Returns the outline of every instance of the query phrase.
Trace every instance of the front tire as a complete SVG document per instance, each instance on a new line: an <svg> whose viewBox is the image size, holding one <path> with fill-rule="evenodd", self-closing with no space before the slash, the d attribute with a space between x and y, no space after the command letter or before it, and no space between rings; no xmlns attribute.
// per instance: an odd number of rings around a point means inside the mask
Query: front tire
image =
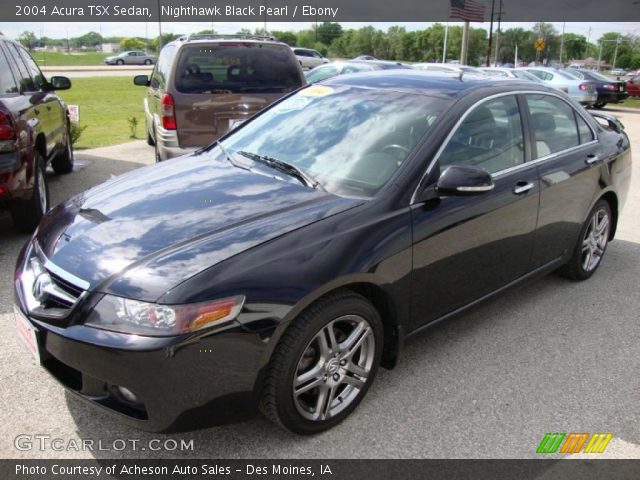
<svg viewBox="0 0 640 480"><path fill-rule="evenodd" d="M350 291L344 290L323 298L304 311L287 329L278 343L266 372L261 399L261 409L266 416L283 428L298 434L314 434L329 429L343 420L357 407L375 378L382 354L383 340L383 330L380 315L370 302L360 295Z"/></svg>
<svg viewBox="0 0 640 480"><path fill-rule="evenodd" d="M48 184L46 180L46 166L42 155L37 151L34 152L34 160L35 169L34 173L35 177L33 192L31 198L27 200L15 200L10 203L10 210L14 224L22 233L32 233L37 227L44 214L48 211L50 205Z"/></svg>
<svg viewBox="0 0 640 480"><path fill-rule="evenodd" d="M116 65L124 65L124 61L120 59L121 60L117 60L116 62Z"/></svg>
<svg viewBox="0 0 640 480"><path fill-rule="evenodd" d="M604 200L599 200L593 208L581 230L579 238L569 262L557 271L563 276L575 280L585 280L591 277L595 272L599 266L606 250L608 243L612 220L611 208L608 202Z"/></svg>

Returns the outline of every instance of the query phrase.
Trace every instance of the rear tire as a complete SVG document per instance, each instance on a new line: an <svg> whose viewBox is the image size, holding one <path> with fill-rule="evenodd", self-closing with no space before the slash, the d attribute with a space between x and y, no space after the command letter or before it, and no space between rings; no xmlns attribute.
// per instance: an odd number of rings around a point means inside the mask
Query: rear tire
<svg viewBox="0 0 640 480"><path fill-rule="evenodd" d="M557 270L560 275L573 280L581 281L590 278L595 272L599 266L607 248L612 221L611 209L609 203L605 200L599 200L588 215L587 219L580 232L577 243L575 247L569 262Z"/></svg>
<svg viewBox="0 0 640 480"><path fill-rule="evenodd" d="M343 420L357 407L375 378L382 354L383 340L382 322L379 313L363 296L347 290L343 290L330 295L313 304L291 323L278 343L266 371L261 398L260 408L266 417L285 429L298 434L315 434L331 428Z"/></svg>
<svg viewBox="0 0 640 480"><path fill-rule="evenodd" d="M148 59L144 61L144 64L147 65L151 65L152 63L153 62L149 59Z"/></svg>
<svg viewBox="0 0 640 480"><path fill-rule="evenodd" d="M147 125L147 121L145 119L145 123L147 134L147 144L150 146L155 146L155 142L154 138L151 133Z"/></svg>
<svg viewBox="0 0 640 480"><path fill-rule="evenodd" d="M34 172L35 178L33 191L31 199L25 200L13 200L10 204L10 211L14 224L21 232L30 233L36 229L40 221L49 208L49 193L48 184L46 180L46 168L44 160L40 152L35 151L34 158L35 171Z"/></svg>
<svg viewBox="0 0 640 480"><path fill-rule="evenodd" d="M73 172L74 162L74 157L73 146L72 146L70 130L67 128L67 142L64 151L53 159L51 165L53 169L56 174L67 174Z"/></svg>
<svg viewBox="0 0 640 480"><path fill-rule="evenodd" d="M154 146L155 162L155 163L159 163L163 160L162 159L160 155L159 147L158 145L157 138L156 136L156 141L154 141L153 146Z"/></svg>

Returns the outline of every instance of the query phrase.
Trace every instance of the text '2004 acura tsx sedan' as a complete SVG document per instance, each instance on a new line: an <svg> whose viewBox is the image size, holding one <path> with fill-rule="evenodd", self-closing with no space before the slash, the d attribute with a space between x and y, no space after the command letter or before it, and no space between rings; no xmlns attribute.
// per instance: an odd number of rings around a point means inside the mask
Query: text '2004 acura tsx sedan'
<svg viewBox="0 0 640 480"><path fill-rule="evenodd" d="M530 82L407 71L390 71L341 76L303 89L275 103L214 144L191 155L125 174L72 198L49 211L19 257L15 279L17 328L43 366L71 391L143 429L164 430L195 428L235 419L260 408L267 417L294 433L309 434L330 428L352 412L369 389L379 365L393 367L404 339L518 282L558 269L571 279L585 280L595 272L613 235L630 181L631 159L629 141L620 123L609 117L601 123L561 92Z"/></svg>

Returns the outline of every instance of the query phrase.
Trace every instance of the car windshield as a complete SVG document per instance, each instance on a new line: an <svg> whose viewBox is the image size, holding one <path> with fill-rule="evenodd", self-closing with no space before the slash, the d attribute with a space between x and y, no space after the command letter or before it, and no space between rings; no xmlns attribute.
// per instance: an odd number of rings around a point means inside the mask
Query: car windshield
<svg viewBox="0 0 640 480"><path fill-rule="evenodd" d="M517 77L521 79L525 79L540 83L540 79L538 77L531 73L527 71L523 70L513 70L513 74Z"/></svg>
<svg viewBox="0 0 640 480"><path fill-rule="evenodd" d="M425 95L349 86L313 85L282 101L242 127L222 142L227 152L243 160L236 152L247 152L280 160L293 165L318 181L323 188L335 194L356 197L370 197L386 184L451 101Z"/></svg>
<svg viewBox="0 0 640 480"><path fill-rule="evenodd" d="M598 72L589 72L589 76L595 79L607 82L615 82L616 80L606 76Z"/></svg>
<svg viewBox="0 0 640 480"><path fill-rule="evenodd" d="M232 44L202 45L186 47L182 49L175 73L175 82L177 90L183 93L279 93L291 91L302 85L296 62L291 58L287 47L248 43L234 43Z"/></svg>
<svg viewBox="0 0 640 480"><path fill-rule="evenodd" d="M579 79L578 77L568 72L564 71L556 70L558 71L555 71L556 74L566 79L572 80L576 80Z"/></svg>

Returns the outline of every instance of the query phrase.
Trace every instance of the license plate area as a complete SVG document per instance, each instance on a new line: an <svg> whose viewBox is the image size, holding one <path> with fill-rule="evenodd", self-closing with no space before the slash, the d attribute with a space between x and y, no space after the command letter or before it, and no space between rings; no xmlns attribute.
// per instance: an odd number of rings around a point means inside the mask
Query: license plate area
<svg viewBox="0 0 640 480"><path fill-rule="evenodd" d="M18 335L31 353L37 364L41 364L38 337L38 330L31 324L18 307L14 305L14 314Z"/></svg>

